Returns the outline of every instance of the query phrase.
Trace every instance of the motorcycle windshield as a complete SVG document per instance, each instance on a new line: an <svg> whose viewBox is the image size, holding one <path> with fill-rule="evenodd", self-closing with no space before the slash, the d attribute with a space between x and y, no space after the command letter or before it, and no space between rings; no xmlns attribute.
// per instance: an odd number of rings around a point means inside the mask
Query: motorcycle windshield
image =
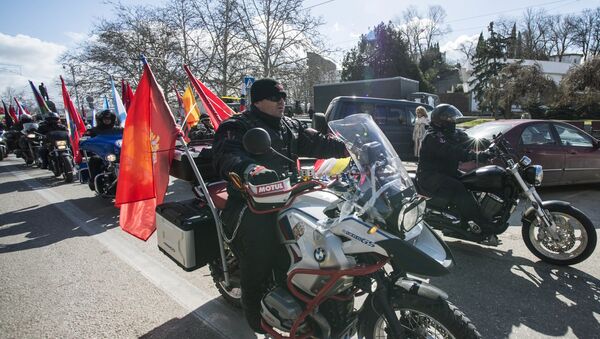
<svg viewBox="0 0 600 339"><path fill-rule="evenodd" d="M33 130L37 130L39 126L37 123L25 123L21 126L23 126L22 132L25 133L26 133Z"/></svg>
<svg viewBox="0 0 600 339"><path fill-rule="evenodd" d="M355 114L342 119L329 122L329 126L335 135L343 141L355 164L360 172L360 178L358 182L358 189L356 193L355 202L362 206L364 211L374 206L381 217L386 218L395 206L391 206L390 200L399 193L409 190L409 194L402 194L411 196L414 191L413 183L392 145L369 114Z"/></svg>

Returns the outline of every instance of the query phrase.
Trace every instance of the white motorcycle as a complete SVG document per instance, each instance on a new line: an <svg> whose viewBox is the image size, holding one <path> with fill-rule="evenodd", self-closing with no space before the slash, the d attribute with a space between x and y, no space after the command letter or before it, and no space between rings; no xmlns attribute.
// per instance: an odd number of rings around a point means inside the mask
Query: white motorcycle
<svg viewBox="0 0 600 339"><path fill-rule="evenodd" d="M394 338L477 338L481 336L467 317L447 300L447 294L424 280L411 275L428 276L443 276L453 264L452 254L445 244L422 219L425 201L417 195L412 182L392 146L368 114L358 114L329 123L330 130L345 143L352 158L351 170L332 181L321 181L306 173L297 184L292 185L289 178L274 183L256 186L242 182L233 173L230 178L248 201L247 209L257 212L277 212L279 239L289 255L290 263L283 283L273 280L262 300L262 328L274 338L348 338L354 335L369 338L389 337ZM234 305L239 305L241 294L236 256L228 247L229 240L223 230L219 216L226 203L225 182L205 185L199 171L195 168L201 191L197 190L200 205L210 206L217 229L214 241L219 243L219 255L209 264L212 276L221 294ZM266 131L256 128L244 135L244 147L254 153L270 151L270 140ZM359 308L356 298L362 295L366 297Z"/></svg>

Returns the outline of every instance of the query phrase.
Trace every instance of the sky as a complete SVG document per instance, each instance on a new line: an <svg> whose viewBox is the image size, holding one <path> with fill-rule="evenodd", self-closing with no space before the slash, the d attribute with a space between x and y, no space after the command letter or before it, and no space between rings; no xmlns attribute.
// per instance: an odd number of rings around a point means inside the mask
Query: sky
<svg viewBox="0 0 600 339"><path fill-rule="evenodd" d="M8 85L19 91L25 91L28 96L31 92L27 80L31 80L35 83L44 82L49 88L50 98L56 100L61 98L59 88L53 85L61 74L66 78L71 76L69 71L56 62L56 58L69 49L74 47L89 35L94 23L101 18L109 18L114 15L110 6L101 0L12 0L3 3L3 17L0 21L0 94L4 93ZM359 36L381 22L398 21L403 11L410 6L415 6L421 13L426 13L428 6L441 5L447 13L446 22L452 31L442 38L440 42L441 49L447 52L447 58L456 59L460 55L454 50L461 41L476 39L481 31L485 31L489 22L501 18L520 17L527 8L543 8L550 14L580 13L583 9L600 7L600 0L506 0L500 1L464 0L460 1L396 0L304 0L303 7L310 10L312 15L321 17L325 23L320 29L328 48L339 50L331 56L339 66L344 52L356 45ZM163 4L165 0L121 0L125 4Z"/></svg>

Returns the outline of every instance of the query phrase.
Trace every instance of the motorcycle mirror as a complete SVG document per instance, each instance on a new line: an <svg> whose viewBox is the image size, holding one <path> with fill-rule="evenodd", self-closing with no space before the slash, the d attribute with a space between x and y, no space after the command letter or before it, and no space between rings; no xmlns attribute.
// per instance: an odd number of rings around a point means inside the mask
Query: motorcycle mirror
<svg viewBox="0 0 600 339"><path fill-rule="evenodd" d="M271 140L270 136L266 130L262 128L252 128L245 133L243 137L243 145L246 151L252 154L256 155L260 155L268 153L271 147Z"/></svg>
<svg viewBox="0 0 600 339"><path fill-rule="evenodd" d="M314 113L312 123L312 127L320 133L325 134L329 133L328 132L328 128L326 118L324 113Z"/></svg>

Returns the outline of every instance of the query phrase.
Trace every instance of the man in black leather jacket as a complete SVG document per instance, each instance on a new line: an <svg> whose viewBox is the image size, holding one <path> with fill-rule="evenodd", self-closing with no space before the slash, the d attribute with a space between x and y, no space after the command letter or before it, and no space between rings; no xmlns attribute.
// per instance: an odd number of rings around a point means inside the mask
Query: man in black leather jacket
<svg viewBox="0 0 600 339"><path fill-rule="evenodd" d="M458 167L460 162L475 160L477 156L481 162L487 160L491 157L486 151L477 153L471 151L474 141L462 131L457 131L455 127L457 118L462 117L462 113L453 105L443 104L438 106L431 112L431 124L425 135L420 152L416 178L419 188L427 195L443 199L449 203L456 205L464 221L473 221L481 228L482 238L493 233L494 227L490 220L483 216L479 206L473 196L458 179L459 174Z"/></svg>
<svg viewBox="0 0 600 339"><path fill-rule="evenodd" d="M44 122L40 123L39 127L37 132L44 135L48 137L48 138L44 140L43 145L44 146L39 149L39 153L42 161L41 168L45 169L48 168L48 157L51 145L49 144L54 141L47 135L51 132L58 131L67 131L67 127L60 123L60 117L58 113L54 112L51 112L45 117Z"/></svg>
<svg viewBox="0 0 600 339"><path fill-rule="evenodd" d="M242 140L245 132L255 127L264 128L270 135L273 149L294 161L300 156L324 158L347 156L344 144L340 141L321 134L311 128L303 128L299 121L283 116L285 105L286 93L280 83L271 79L260 79L253 84L250 91L252 102L250 109L223 122L219 127L215 135L213 148L214 152L213 164L221 177L229 181L228 173L233 172L245 181L256 185L278 181L292 173L292 178L297 175L297 165L275 154L255 155L249 153L243 148ZM234 237L231 245L240 262L241 272L242 304L246 318L251 328L256 332L263 333L260 324L260 302L266 290L266 284L275 266L287 269L286 262L288 256L278 241L276 226L276 213L256 214L246 208L246 202L230 183L228 187L229 196L223 217L225 231L229 238Z"/></svg>

